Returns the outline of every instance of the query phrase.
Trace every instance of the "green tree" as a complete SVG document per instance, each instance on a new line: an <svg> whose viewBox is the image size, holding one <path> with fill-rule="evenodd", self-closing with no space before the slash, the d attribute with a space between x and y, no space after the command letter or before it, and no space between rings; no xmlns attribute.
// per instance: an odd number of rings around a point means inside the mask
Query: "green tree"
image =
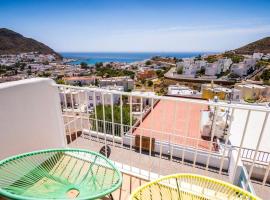
<svg viewBox="0 0 270 200"><path fill-rule="evenodd" d="M210 55L206 58L204 59L209 63L213 63L217 61L217 59L216 55Z"/></svg>
<svg viewBox="0 0 270 200"><path fill-rule="evenodd" d="M144 79L142 79L141 82L143 85L145 84L146 80Z"/></svg>
<svg viewBox="0 0 270 200"><path fill-rule="evenodd" d="M41 77L50 77L51 76L51 72L43 72L37 76Z"/></svg>
<svg viewBox="0 0 270 200"><path fill-rule="evenodd" d="M177 74L183 74L183 67L179 67L177 70Z"/></svg>
<svg viewBox="0 0 270 200"><path fill-rule="evenodd" d="M23 71L25 69L26 65L26 63L21 63L20 67L20 71Z"/></svg>
<svg viewBox="0 0 270 200"><path fill-rule="evenodd" d="M97 62L96 64L95 62L95 67L98 68L102 67L103 66L103 62Z"/></svg>
<svg viewBox="0 0 270 200"><path fill-rule="evenodd" d="M260 77L263 81L269 81L270 79L270 69L266 69L268 70L264 70Z"/></svg>
<svg viewBox="0 0 270 200"><path fill-rule="evenodd" d="M269 62L261 60L262 61L257 61L256 66L255 64L256 69L258 69L266 66L270 64Z"/></svg>
<svg viewBox="0 0 270 200"><path fill-rule="evenodd" d="M7 70L5 65L0 65L0 74L5 74Z"/></svg>
<svg viewBox="0 0 270 200"><path fill-rule="evenodd" d="M255 76L255 81L260 81L260 76L258 75Z"/></svg>
<svg viewBox="0 0 270 200"><path fill-rule="evenodd" d="M148 84L149 87L153 86L153 81L152 80L148 80L147 84Z"/></svg>
<svg viewBox="0 0 270 200"><path fill-rule="evenodd" d="M149 60L147 60L145 64L147 65L151 65L153 63Z"/></svg>
<svg viewBox="0 0 270 200"><path fill-rule="evenodd" d="M132 71L120 69L117 69L117 70L110 67L106 67L108 66L104 67L95 69L97 70L96 74L99 76L113 77L122 76L128 76L132 78L134 78L135 73Z"/></svg>
<svg viewBox="0 0 270 200"><path fill-rule="evenodd" d="M107 134L111 134L113 133L113 129L116 131L114 132L116 136L120 136L120 132L121 120L121 110L119 105L114 105L112 108L110 105L104 105L104 109L105 117L103 114L103 106L101 105L97 105L96 108L97 118L99 122L98 125L98 132L106 132ZM123 105L122 108L122 123L125 127L130 125L130 109L129 105ZM93 112L90 116L91 119L95 119L95 112ZM93 122L94 130L96 130L96 124L94 123ZM134 124L135 120L132 116L132 124ZM112 125L112 118L114 122L114 128ZM104 130L104 118L105 120L105 129L107 130ZM113 116L112 113L112 109L113 107Z"/></svg>
<svg viewBox="0 0 270 200"><path fill-rule="evenodd" d="M164 72L161 70L157 70L156 73L159 79L160 78L164 76Z"/></svg>
<svg viewBox="0 0 270 200"><path fill-rule="evenodd" d="M82 69L87 69L88 68L88 64L85 62L81 62L80 65Z"/></svg>
<svg viewBox="0 0 270 200"><path fill-rule="evenodd" d="M240 55L233 55L231 58L233 63L238 63L243 61L244 60L244 56Z"/></svg>
<svg viewBox="0 0 270 200"><path fill-rule="evenodd" d="M57 79L56 82L58 84L65 84L65 81L62 79Z"/></svg>
<svg viewBox="0 0 270 200"><path fill-rule="evenodd" d="M195 73L198 75L205 75L205 68L202 68Z"/></svg>

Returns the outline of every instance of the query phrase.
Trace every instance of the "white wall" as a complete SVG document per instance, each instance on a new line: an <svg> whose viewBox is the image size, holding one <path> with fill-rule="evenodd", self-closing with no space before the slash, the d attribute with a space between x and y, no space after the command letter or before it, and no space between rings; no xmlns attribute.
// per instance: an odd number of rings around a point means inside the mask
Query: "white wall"
<svg viewBox="0 0 270 200"><path fill-rule="evenodd" d="M0 84L0 159L17 154L35 150L59 147L65 147L64 126L62 116L61 114L60 99L57 87L52 79L35 78L24 80L4 83Z"/></svg>

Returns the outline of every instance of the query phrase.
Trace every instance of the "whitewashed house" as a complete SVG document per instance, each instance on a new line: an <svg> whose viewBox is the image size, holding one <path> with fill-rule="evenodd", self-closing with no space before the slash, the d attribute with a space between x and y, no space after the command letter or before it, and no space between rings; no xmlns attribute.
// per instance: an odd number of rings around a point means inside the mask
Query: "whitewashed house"
<svg viewBox="0 0 270 200"><path fill-rule="evenodd" d="M198 60L194 62L197 66L199 68L205 67L207 63L205 60Z"/></svg>
<svg viewBox="0 0 270 200"><path fill-rule="evenodd" d="M195 90L190 89L189 87L178 85L170 85L169 84L168 89L167 95L170 96L177 96L197 98L201 98L201 93Z"/></svg>
<svg viewBox="0 0 270 200"><path fill-rule="evenodd" d="M244 61L239 63L232 64L231 68L231 72L240 76L241 77L248 75L248 71L253 68L254 68L256 63L256 59L252 58L246 58L248 59L244 59Z"/></svg>
<svg viewBox="0 0 270 200"><path fill-rule="evenodd" d="M262 57L263 60L270 60L270 53L267 54Z"/></svg>
<svg viewBox="0 0 270 200"><path fill-rule="evenodd" d="M195 63L193 59L187 59L185 60L177 63L177 71L180 68L184 69L183 70L183 75L190 77L195 77L197 71L201 69L201 67L205 66L206 64L206 62L204 61L195 61Z"/></svg>
<svg viewBox="0 0 270 200"><path fill-rule="evenodd" d="M253 58L248 58L250 59L244 59L244 61L243 62L250 67L255 67L256 62L257 60Z"/></svg>
<svg viewBox="0 0 270 200"><path fill-rule="evenodd" d="M222 71L223 72L225 72L229 70L232 63L233 63L231 59L229 58L222 58L224 59L220 59L218 60L218 64L219 64Z"/></svg>
<svg viewBox="0 0 270 200"><path fill-rule="evenodd" d="M247 65L243 63L234 63L236 64L232 64L231 69L231 71L232 73L237 75L241 77L246 76L247 74L248 69L249 69Z"/></svg>
<svg viewBox="0 0 270 200"><path fill-rule="evenodd" d="M208 76L214 76L221 73L221 66L216 62L214 63L207 63L205 70L205 75Z"/></svg>
<svg viewBox="0 0 270 200"><path fill-rule="evenodd" d="M262 58L264 54L262 53L253 53L253 58L257 60L263 59Z"/></svg>
<svg viewBox="0 0 270 200"><path fill-rule="evenodd" d="M100 79L99 81L100 87L115 86L115 85L118 86L123 86L123 87L125 91L132 90L134 89L134 80L127 76L123 76L121 77L115 77Z"/></svg>

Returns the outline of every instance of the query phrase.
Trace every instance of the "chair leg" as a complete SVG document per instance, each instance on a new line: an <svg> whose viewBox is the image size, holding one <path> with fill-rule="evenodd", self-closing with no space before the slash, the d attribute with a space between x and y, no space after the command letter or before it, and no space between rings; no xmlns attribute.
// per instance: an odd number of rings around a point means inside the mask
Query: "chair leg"
<svg viewBox="0 0 270 200"><path fill-rule="evenodd" d="M111 200L115 200L114 199L112 195L111 193L110 195L109 195Z"/></svg>

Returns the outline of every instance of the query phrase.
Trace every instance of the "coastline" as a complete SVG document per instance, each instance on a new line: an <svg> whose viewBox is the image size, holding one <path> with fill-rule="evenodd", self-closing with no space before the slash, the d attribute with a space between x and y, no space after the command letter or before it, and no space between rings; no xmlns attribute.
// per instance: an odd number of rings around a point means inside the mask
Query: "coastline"
<svg viewBox="0 0 270 200"><path fill-rule="evenodd" d="M108 62L125 63L127 64L137 62L142 62L142 61L150 59L155 56L167 57L186 58L194 57L200 55L211 54L217 52L60 52L60 53L64 58L68 59L72 59L72 61L67 63L69 64L73 64L74 65L82 63L80 62L85 62L88 64L93 65L96 63L101 62L105 63Z"/></svg>

